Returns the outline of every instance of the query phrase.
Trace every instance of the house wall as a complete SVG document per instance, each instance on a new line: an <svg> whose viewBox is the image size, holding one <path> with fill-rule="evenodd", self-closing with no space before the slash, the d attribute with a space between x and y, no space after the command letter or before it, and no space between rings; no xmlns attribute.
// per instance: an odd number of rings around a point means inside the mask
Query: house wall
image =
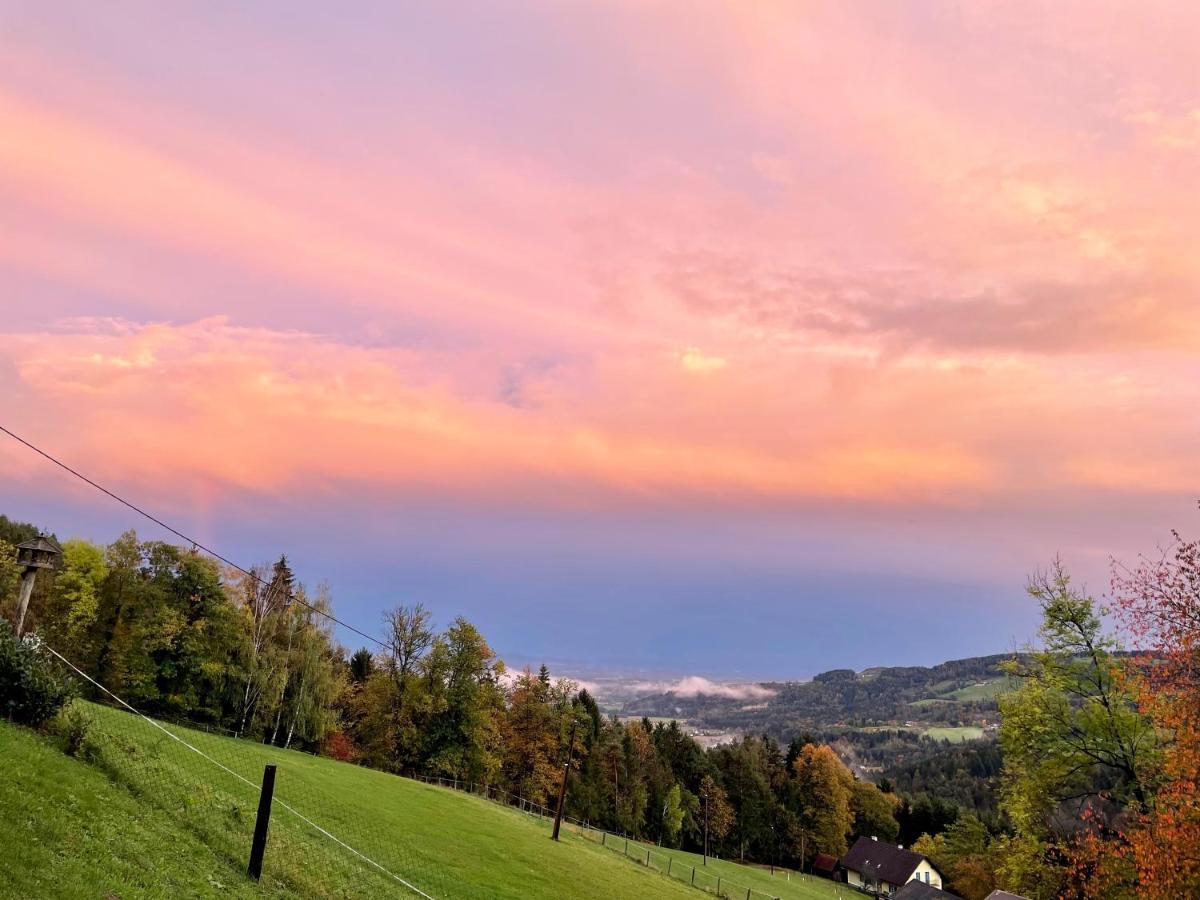
<svg viewBox="0 0 1200 900"><path fill-rule="evenodd" d="M922 860L914 872L910 880L918 880L922 882L926 882L928 873L928 883L932 886L936 887L940 889L942 886L942 880L940 875L936 869L931 866L927 860Z"/></svg>
<svg viewBox="0 0 1200 900"><path fill-rule="evenodd" d="M932 867L927 860L922 860L909 880L918 880L923 883L927 883L934 887L942 888L942 878L936 869ZM864 885L864 879L860 873L847 868L847 884L853 887L860 887ZM881 881L878 887L882 892L889 893L895 890L900 886ZM928 881L926 881L926 873L928 873Z"/></svg>
<svg viewBox="0 0 1200 900"><path fill-rule="evenodd" d="M847 884L853 887L861 887L866 883L865 880L859 872L847 869ZM885 881L880 881L872 884L873 889L885 893L890 893L897 889L897 886Z"/></svg>

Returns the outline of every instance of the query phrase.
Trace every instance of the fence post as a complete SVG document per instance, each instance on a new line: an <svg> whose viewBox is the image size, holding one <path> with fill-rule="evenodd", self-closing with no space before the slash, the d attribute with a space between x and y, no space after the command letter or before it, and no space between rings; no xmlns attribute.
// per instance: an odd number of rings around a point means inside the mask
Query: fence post
<svg viewBox="0 0 1200 900"><path fill-rule="evenodd" d="M717 880L716 895L719 899L721 896L721 876L718 876Z"/></svg>
<svg viewBox="0 0 1200 900"><path fill-rule="evenodd" d="M747 893L746 900L751 900L751 888L747 888Z"/></svg>
<svg viewBox="0 0 1200 900"><path fill-rule="evenodd" d="M606 846L606 844L607 832L605 831L603 832L602 833L602 846Z"/></svg>
<svg viewBox="0 0 1200 900"><path fill-rule="evenodd" d="M693 865L691 872L691 879L690 883L694 886L695 880L695 868Z"/></svg>
<svg viewBox="0 0 1200 900"><path fill-rule="evenodd" d="M673 862L673 858L668 856L668 866L667 875L670 876Z"/></svg>
<svg viewBox="0 0 1200 900"><path fill-rule="evenodd" d="M573 756L573 747L578 719L573 717L568 747L568 753L563 769L562 779L558 796L554 820L552 837L556 842L559 838L560 826L564 811L567 784Z"/></svg>
<svg viewBox="0 0 1200 900"><path fill-rule="evenodd" d="M649 867L650 865L650 851L651 850L647 849L646 854L646 866Z"/></svg>
<svg viewBox="0 0 1200 900"><path fill-rule="evenodd" d="M263 779L247 874L256 881L260 879L269 823L276 772L276 765L265 765Z"/></svg>
<svg viewBox="0 0 1200 900"><path fill-rule="evenodd" d="M625 838L624 854L627 856L628 855L628 851L629 845L628 838Z"/></svg>

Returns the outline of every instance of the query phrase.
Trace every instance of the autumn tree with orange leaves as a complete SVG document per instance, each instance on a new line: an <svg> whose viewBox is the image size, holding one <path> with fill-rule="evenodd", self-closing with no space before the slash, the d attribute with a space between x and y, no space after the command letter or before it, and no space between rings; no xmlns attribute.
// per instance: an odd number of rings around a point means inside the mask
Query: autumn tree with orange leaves
<svg viewBox="0 0 1200 900"><path fill-rule="evenodd" d="M1161 785L1143 812L1127 831L1127 853L1136 871L1137 896L1150 899L1200 896L1200 672L1200 542L1182 540L1177 534L1174 546L1157 560L1146 560L1132 570L1118 569L1112 587L1118 615L1132 642L1146 653L1139 666L1139 706L1154 722L1163 745Z"/></svg>

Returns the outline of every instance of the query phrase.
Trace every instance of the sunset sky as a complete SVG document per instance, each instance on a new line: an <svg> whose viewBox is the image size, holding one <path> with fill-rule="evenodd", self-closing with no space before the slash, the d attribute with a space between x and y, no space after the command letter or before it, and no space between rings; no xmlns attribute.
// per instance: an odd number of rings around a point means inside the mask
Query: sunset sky
<svg viewBox="0 0 1200 900"><path fill-rule="evenodd" d="M1200 12L1193 4L1064 2L720 3L43 3L0 1L0 422L246 565L288 553L305 582L329 581L342 618L374 633L383 607L421 600L441 623L465 614L509 660L738 677L798 677L836 666L930 663L1024 644L1037 624L1023 581L1057 554L1100 594L1111 554L1126 559L1200 526L1200 67ZM0 440L0 510L73 537L165 536L6 439Z"/></svg>

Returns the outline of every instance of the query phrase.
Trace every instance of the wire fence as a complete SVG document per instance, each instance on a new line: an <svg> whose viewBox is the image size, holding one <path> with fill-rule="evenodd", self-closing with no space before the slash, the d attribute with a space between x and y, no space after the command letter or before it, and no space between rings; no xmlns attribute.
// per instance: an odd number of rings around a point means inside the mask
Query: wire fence
<svg viewBox="0 0 1200 900"><path fill-rule="evenodd" d="M277 891L308 897L389 896L430 900L473 895L452 883L440 865L406 839L405 812L373 803L378 780L396 777L356 766L344 766L352 778L332 778L328 760L235 737L215 727L205 730L150 718L100 684L44 642L41 647L60 661L97 702L73 701L60 718L59 731L68 752L96 766L110 779L150 806L169 813L174 823L235 868L245 871L252 841L265 766L274 765L278 773L271 805L268 849L260 880L269 893Z"/></svg>
<svg viewBox="0 0 1200 900"><path fill-rule="evenodd" d="M705 865L698 866L658 846L633 839L596 827L590 823L564 814L562 821L564 827L617 853L629 860L716 896L730 900L779 900L778 896L709 870ZM450 778L415 775L414 779L423 783L465 792L514 808L533 817L552 822L555 816L555 810L494 786Z"/></svg>

